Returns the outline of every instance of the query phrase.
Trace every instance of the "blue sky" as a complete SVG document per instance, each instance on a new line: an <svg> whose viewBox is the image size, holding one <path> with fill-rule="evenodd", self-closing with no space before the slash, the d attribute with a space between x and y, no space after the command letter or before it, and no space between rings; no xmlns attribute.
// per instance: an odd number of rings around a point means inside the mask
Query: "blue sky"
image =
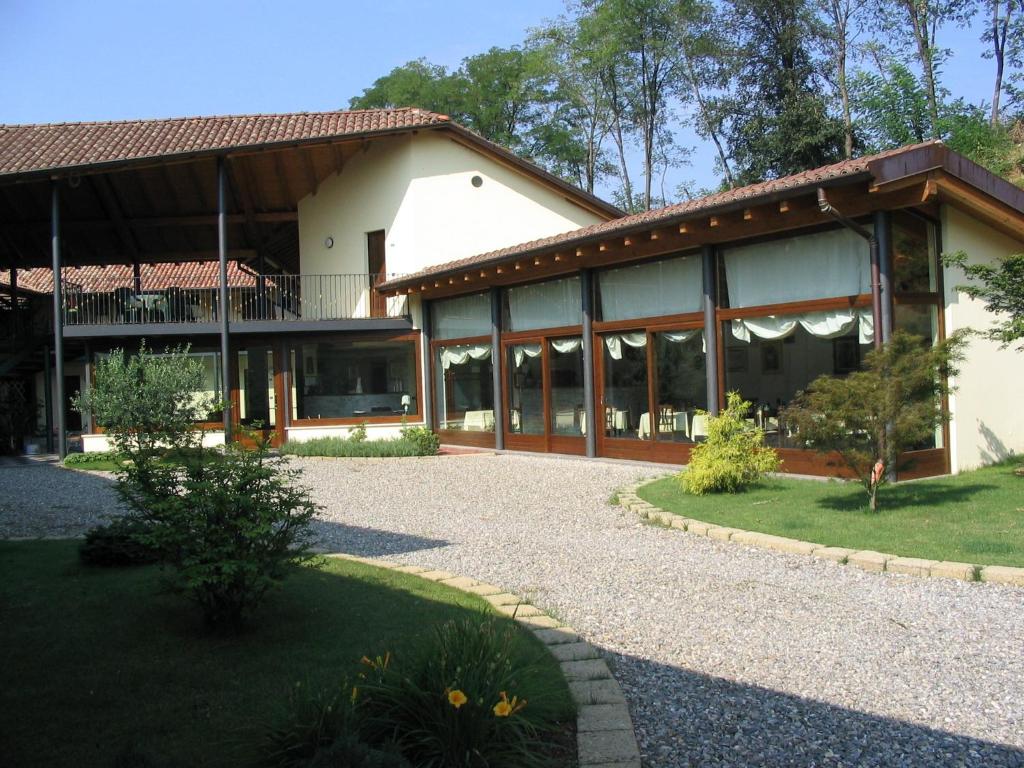
<svg viewBox="0 0 1024 768"><path fill-rule="evenodd" d="M438 64L457 65L462 58L494 46L509 46L523 41L525 30L563 12L563 0L443 0L439 2L294 0L287 2L204 0L129 2L125 0L0 0L0 123L77 121L264 112L313 111L339 108L382 73L419 56ZM944 83L954 94L976 102L991 98L992 62L981 58L977 31L948 29L939 43L956 51L944 74ZM669 187L685 180L697 187L714 185L713 153L699 148L690 166L673 172ZM696 144L698 139L686 131L682 141Z"/></svg>

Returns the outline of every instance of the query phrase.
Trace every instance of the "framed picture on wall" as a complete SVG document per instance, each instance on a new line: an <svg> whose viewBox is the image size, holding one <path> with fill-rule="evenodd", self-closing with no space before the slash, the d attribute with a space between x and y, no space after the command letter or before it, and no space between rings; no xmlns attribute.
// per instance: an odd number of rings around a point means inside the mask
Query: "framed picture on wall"
<svg viewBox="0 0 1024 768"><path fill-rule="evenodd" d="M834 374L846 374L860 369L860 346L857 337L840 337L833 340L833 350Z"/></svg>
<svg viewBox="0 0 1024 768"><path fill-rule="evenodd" d="M748 351L747 347L730 347L726 349L726 358L727 372L732 373L739 373L748 371Z"/></svg>
<svg viewBox="0 0 1024 768"><path fill-rule="evenodd" d="M781 374L782 370L783 350L782 342L777 341L772 342L762 342L761 347L761 373L770 375L777 374Z"/></svg>

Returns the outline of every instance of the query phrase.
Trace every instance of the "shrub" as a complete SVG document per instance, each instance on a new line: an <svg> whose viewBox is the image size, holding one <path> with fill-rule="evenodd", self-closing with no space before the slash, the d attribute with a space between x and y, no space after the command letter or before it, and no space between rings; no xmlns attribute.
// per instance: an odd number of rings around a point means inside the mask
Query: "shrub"
<svg viewBox="0 0 1024 768"><path fill-rule="evenodd" d="M363 735L371 745L392 737L401 752L413 765L464 768L491 766L530 766L543 764L540 732L552 729L551 713L527 702L522 685L525 668L513 658L514 630L487 616L448 622L438 627L418 658L406 669L388 662L390 658L364 659L366 681L358 687L356 705Z"/></svg>
<svg viewBox="0 0 1024 768"><path fill-rule="evenodd" d="M110 523L94 527L87 532L85 540L79 549L79 555L82 562L89 565L106 567L113 566L127 566L153 563L158 560L158 553L142 540L148 532L148 526L130 515L113 519Z"/></svg>
<svg viewBox="0 0 1024 768"><path fill-rule="evenodd" d="M401 432L402 438L416 445L419 450L419 454L424 456L437 455L440 447L440 437L430 429L424 426L418 426L416 427L404 427Z"/></svg>
<svg viewBox="0 0 1024 768"><path fill-rule="evenodd" d="M99 463L103 464L110 463L119 464L123 458L122 454L114 450L107 450L109 451L95 452L71 453L66 456L63 463L68 466L86 466Z"/></svg>
<svg viewBox="0 0 1024 768"><path fill-rule="evenodd" d="M719 492L736 493L764 478L767 473L777 471L781 463L775 451L764 444L764 433L750 426L745 418L751 404L745 401L735 392L729 392L727 399L727 405L718 416L709 417L707 441L692 448L688 469L678 476L685 490L696 495Z"/></svg>
<svg viewBox="0 0 1024 768"><path fill-rule="evenodd" d="M308 526L317 509L307 490L296 485L300 472L282 467L283 459L269 456L267 441L261 439L251 451L232 446L225 450L195 449L185 461L151 463L145 466L125 465L119 486L125 500L149 529L140 539L160 552L161 558L176 568L182 590L201 607L209 626L230 629L240 625L260 603L269 589L285 577L291 567L310 558L307 540Z"/></svg>

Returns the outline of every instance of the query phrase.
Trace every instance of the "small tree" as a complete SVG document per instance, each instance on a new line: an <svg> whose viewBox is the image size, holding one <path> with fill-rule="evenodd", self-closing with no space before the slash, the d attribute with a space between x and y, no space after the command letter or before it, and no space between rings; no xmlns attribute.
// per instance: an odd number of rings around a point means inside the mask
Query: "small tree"
<svg viewBox="0 0 1024 768"><path fill-rule="evenodd" d="M717 492L737 492L760 480L768 473L777 471L781 463L775 451L764 444L764 433L745 420L752 403L743 400L737 392L729 392L727 398L727 406L716 416L709 417L707 441L692 448L688 469L678 476L685 490L696 495Z"/></svg>
<svg viewBox="0 0 1024 768"><path fill-rule="evenodd" d="M114 447L136 461L148 462L157 453L168 448L197 447L201 441L201 433L195 425L215 407L212 396L204 393L204 373L202 363L188 354L188 347L177 348L158 355L147 349L143 341L137 354L127 355L120 349L114 350L95 366L95 379L91 388L75 396L72 403L79 412L93 414L98 424L106 430Z"/></svg>
<svg viewBox="0 0 1024 768"><path fill-rule="evenodd" d="M944 257L946 265L960 268L968 279L975 280L974 284L958 285L957 290L985 303L985 310L1000 316L994 325L982 333L985 337L1000 343L1003 348L1015 342L1024 340L1024 253L1014 254L1006 257L996 264L967 264L967 253L961 251ZM1017 349L1024 352L1024 343Z"/></svg>
<svg viewBox="0 0 1024 768"><path fill-rule="evenodd" d="M934 346L927 346L920 337L897 330L889 343L866 354L863 370L841 377L824 375L815 380L783 413L787 426L795 431L804 446L823 452L838 452L863 486L869 498L870 511L877 511L877 492L888 480L889 470L895 469L899 454L928 439L950 417L943 405L944 397L952 391L947 379L956 375L956 366L963 358L966 335L959 333Z"/></svg>

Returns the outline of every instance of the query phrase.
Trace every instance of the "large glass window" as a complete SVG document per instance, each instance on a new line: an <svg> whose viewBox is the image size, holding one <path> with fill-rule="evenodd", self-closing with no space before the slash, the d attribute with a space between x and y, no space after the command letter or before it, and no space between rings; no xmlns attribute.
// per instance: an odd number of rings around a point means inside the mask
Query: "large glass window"
<svg viewBox="0 0 1024 768"><path fill-rule="evenodd" d="M906 331L920 337L925 345L932 346L938 337L938 309L935 305L925 304L896 304L894 310L894 329ZM925 449L943 446L943 429L939 427L933 437L912 448L916 449Z"/></svg>
<svg viewBox="0 0 1024 768"><path fill-rule="evenodd" d="M853 296L870 293L870 264L868 244L858 235L844 228L776 240L723 250L728 307L738 308L833 297Z"/></svg>
<svg viewBox="0 0 1024 768"><path fill-rule="evenodd" d="M580 280L579 276L509 288L504 292L507 310L507 331L519 331L580 325L582 321L582 309Z"/></svg>
<svg viewBox="0 0 1024 768"><path fill-rule="evenodd" d="M566 436L580 436L585 433L586 423L583 378L584 371L582 341L580 337L549 340L550 396L550 421L552 434Z"/></svg>
<svg viewBox="0 0 1024 768"><path fill-rule="evenodd" d="M607 270L598 273L598 300L601 321L613 321L680 314L700 311L702 306L702 262L700 256L689 256Z"/></svg>
<svg viewBox="0 0 1024 768"><path fill-rule="evenodd" d="M543 372L542 345L538 343L508 345L506 367L509 378L508 386L509 398L509 424L511 433L531 435L544 435L543 384Z"/></svg>
<svg viewBox="0 0 1024 768"><path fill-rule="evenodd" d="M202 417L202 421L217 422L223 420L223 411L219 406L223 403L224 397L222 383L222 370L220 353L216 351L201 351L191 348L187 357L192 360L196 360L202 365L203 373L202 389L196 392L196 397L214 403L214 408ZM95 357L97 362L109 357L109 353L97 353ZM154 357L165 356L158 353L151 353Z"/></svg>
<svg viewBox="0 0 1024 768"><path fill-rule="evenodd" d="M442 430L461 430L475 432L494 432L494 408L492 348L488 341L473 345L435 346L434 368L436 408L438 428Z"/></svg>
<svg viewBox="0 0 1024 768"><path fill-rule="evenodd" d="M488 334L491 330L491 306L489 292L450 299L434 301L431 305L433 338L440 340L447 339L466 338Z"/></svg>
<svg viewBox="0 0 1024 768"><path fill-rule="evenodd" d="M894 291L898 293L923 293L936 291L935 237L934 226L926 220L903 211L895 211L892 215L892 262Z"/></svg>
<svg viewBox="0 0 1024 768"><path fill-rule="evenodd" d="M820 375L845 375L859 368L864 355L872 348L873 338L870 332L870 309L852 310L840 322L835 313L813 313L801 315L755 318L725 322L722 333L725 341L725 381L727 391L738 391L744 399L751 402L750 422L765 430L769 444L779 446L790 445L792 437L779 413L804 389Z"/></svg>
<svg viewBox="0 0 1024 768"><path fill-rule="evenodd" d="M242 425L261 425L266 428L273 427L276 423L277 412L274 383L274 363L272 350L265 346L257 346L238 351L239 420Z"/></svg>
<svg viewBox="0 0 1024 768"><path fill-rule="evenodd" d="M707 405L706 356L704 346L703 333L699 330L661 332L653 334L656 372L656 409L648 422L649 428L657 440L678 442L693 441L692 426L697 409L705 410Z"/></svg>
<svg viewBox="0 0 1024 768"><path fill-rule="evenodd" d="M603 336L603 402L599 414L607 437L640 439L640 415L648 412L649 390L648 386L647 335L644 331L630 333L610 334Z"/></svg>
<svg viewBox="0 0 1024 768"><path fill-rule="evenodd" d="M404 414L418 414L415 348L414 341L361 341L318 340L294 345L290 348L292 379L292 419L323 419L381 417L399 417Z"/></svg>

